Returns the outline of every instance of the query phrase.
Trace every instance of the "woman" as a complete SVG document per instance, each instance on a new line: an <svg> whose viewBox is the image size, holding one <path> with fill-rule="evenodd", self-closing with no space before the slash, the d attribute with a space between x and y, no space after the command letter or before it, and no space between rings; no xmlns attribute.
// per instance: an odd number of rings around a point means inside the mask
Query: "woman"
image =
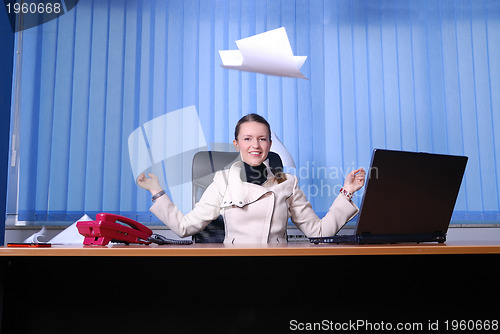
<svg viewBox="0 0 500 334"><path fill-rule="evenodd" d="M340 193L331 206L327 214L321 219L316 215L302 190L299 186L297 177L291 174L275 173L269 168L267 157L272 144L270 125L264 118L256 114L250 114L240 119L236 126L233 144L240 155L241 161L236 162L227 170L220 171L215 174L214 179L192 211L185 215L177 209L159 185L158 178L150 173L148 179L143 173L137 178L138 185L152 193L154 205L149 210L181 237L190 236L202 230L222 213L226 231L224 243L279 243L286 242L287 222L289 218L307 237L332 236L359 211L356 205L351 201L354 192L358 190L364 185L365 171L361 168L348 174Z"/></svg>

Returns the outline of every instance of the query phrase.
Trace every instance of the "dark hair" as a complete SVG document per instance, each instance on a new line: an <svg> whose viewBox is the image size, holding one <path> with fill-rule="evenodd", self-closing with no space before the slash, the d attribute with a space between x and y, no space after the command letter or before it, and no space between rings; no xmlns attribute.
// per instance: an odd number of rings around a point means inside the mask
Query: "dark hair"
<svg viewBox="0 0 500 334"><path fill-rule="evenodd" d="M257 122L263 124L267 127L268 131L269 138L271 141L271 130L270 125L267 120L263 117L257 114L253 113L247 115L242 117L238 122L235 128L235 140L237 140L240 128L240 127L243 123L250 122Z"/></svg>

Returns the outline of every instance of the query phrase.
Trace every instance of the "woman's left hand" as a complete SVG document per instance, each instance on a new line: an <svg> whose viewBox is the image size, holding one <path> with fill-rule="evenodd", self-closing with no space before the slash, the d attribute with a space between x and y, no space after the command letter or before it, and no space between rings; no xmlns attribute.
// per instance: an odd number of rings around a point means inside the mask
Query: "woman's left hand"
<svg viewBox="0 0 500 334"><path fill-rule="evenodd" d="M347 191L351 193L353 193L362 188L365 182L366 173L364 169L363 168L359 168L359 169L353 171L348 174L345 180L343 188Z"/></svg>

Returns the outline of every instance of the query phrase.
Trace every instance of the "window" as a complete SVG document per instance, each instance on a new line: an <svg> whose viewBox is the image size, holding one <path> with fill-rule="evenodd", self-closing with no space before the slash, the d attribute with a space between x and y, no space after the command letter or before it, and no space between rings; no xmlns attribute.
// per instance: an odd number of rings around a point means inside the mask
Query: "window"
<svg viewBox="0 0 500 334"><path fill-rule="evenodd" d="M17 33L14 97L12 136L19 159L10 184L9 207L18 211L19 219L43 223L75 220L85 213L114 212L145 222L155 221L149 212L150 196L135 185L129 154L128 137L153 119L194 105L205 144L231 143L234 126L242 115L255 111L265 116L294 159L301 184L318 214L328 209L345 174L357 166L369 167L372 148L383 148L467 155L469 162L453 219L455 223L499 222L500 154L500 96L492 93L500 91L500 4L496 2L466 2L404 1L393 3L370 1L212 1L80 0L72 10L52 21ZM295 54L309 56L301 70L309 80L274 77L221 69L218 50L235 49L235 40L280 27L285 27ZM191 202L189 193L177 204L187 211ZM361 194L355 198L359 205Z"/></svg>

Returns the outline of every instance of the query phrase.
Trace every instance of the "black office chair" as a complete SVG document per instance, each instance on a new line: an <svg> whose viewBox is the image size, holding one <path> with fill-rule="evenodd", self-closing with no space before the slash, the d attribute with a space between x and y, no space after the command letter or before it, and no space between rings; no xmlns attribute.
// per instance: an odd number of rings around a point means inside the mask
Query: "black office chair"
<svg viewBox="0 0 500 334"><path fill-rule="evenodd" d="M192 203L193 207L200 199L203 193L212 182L216 172L220 170L229 169L233 163L239 160L239 152L206 151L202 151L195 154L193 158L192 171ZM221 215L213 221L202 231L192 236L195 243L222 243L225 236L225 229L223 217ZM273 152L269 152L268 156L270 168L274 171L283 171L283 164L279 155Z"/></svg>

